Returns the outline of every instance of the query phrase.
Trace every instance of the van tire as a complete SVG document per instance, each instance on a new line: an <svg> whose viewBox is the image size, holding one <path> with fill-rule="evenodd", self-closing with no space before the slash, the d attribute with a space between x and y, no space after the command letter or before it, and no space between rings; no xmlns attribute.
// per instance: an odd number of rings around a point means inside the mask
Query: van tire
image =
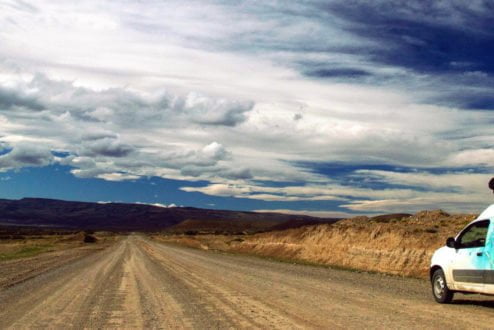
<svg viewBox="0 0 494 330"><path fill-rule="evenodd" d="M444 304L445 303L449 303L453 300L454 292L449 289L447 285L446 280L444 273L442 269L437 269L433 274L432 279L431 277L432 291L433 295L436 302Z"/></svg>

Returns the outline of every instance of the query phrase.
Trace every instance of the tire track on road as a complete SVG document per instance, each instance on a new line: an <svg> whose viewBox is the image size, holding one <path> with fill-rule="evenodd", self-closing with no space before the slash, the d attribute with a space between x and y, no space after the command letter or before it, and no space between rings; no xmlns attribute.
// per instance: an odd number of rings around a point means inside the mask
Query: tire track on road
<svg viewBox="0 0 494 330"><path fill-rule="evenodd" d="M366 274L274 262L252 257L235 256L165 245L137 235L131 235L107 249L54 269L8 288L0 288L0 328L48 328L52 329L115 328L177 329L230 328L294 329L303 328L413 328L417 329L434 328L491 328L493 309L487 301L476 304L474 297L470 303L442 306L433 302L425 282Z"/></svg>

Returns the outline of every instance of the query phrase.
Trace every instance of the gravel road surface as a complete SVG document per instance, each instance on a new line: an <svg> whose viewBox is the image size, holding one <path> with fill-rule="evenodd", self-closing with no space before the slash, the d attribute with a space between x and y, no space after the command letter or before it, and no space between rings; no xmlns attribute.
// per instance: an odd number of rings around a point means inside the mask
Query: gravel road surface
<svg viewBox="0 0 494 330"><path fill-rule="evenodd" d="M191 329L255 328L272 329L310 328L441 328L492 328L494 321L494 299L459 295L454 305L440 305L433 302L427 282L418 280L275 262L258 258L224 254L165 245L134 234L107 249L61 265L14 285L0 288L0 328L158 328Z"/></svg>

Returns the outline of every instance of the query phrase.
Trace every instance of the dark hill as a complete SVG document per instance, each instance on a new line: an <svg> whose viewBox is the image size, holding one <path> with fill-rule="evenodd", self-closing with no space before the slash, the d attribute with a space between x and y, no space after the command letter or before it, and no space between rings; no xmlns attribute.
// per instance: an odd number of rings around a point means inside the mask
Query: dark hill
<svg viewBox="0 0 494 330"><path fill-rule="evenodd" d="M186 231L200 231L229 233L236 232L255 232L271 230L271 228L283 228L285 224L289 226L308 223L334 222L339 219L323 219L307 216L280 214L202 209L186 207L165 208L140 204L111 203L103 204L99 203L77 202L35 198L26 198L19 200L0 200L0 226L20 226L86 230L141 231L155 231L169 229L175 232Z"/></svg>

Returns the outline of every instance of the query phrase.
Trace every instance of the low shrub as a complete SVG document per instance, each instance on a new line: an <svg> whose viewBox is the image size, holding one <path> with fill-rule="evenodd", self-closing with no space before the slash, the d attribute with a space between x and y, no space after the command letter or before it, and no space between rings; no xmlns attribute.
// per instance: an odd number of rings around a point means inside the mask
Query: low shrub
<svg viewBox="0 0 494 330"><path fill-rule="evenodd" d="M83 242L86 243L95 243L97 241L96 237L93 236L88 234L85 234L84 237Z"/></svg>

